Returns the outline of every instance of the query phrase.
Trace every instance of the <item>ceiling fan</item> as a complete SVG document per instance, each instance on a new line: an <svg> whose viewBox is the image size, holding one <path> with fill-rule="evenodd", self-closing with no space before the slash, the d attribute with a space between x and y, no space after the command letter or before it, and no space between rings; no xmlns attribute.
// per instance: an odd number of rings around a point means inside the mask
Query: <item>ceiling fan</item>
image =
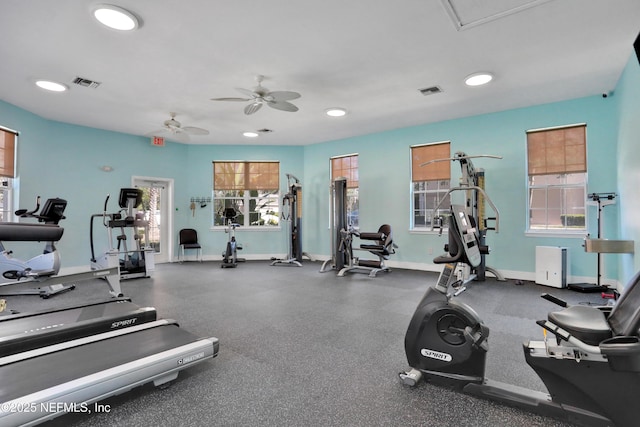
<svg viewBox="0 0 640 427"><path fill-rule="evenodd" d="M174 135L175 139L182 140L189 140L188 135L208 135L209 131L205 129L196 127L188 126L182 126L180 122L175 119L176 113L172 112L168 114L170 114L170 119L165 120L163 123L163 128L156 131L150 133L149 135L156 135L163 132L166 133L170 133Z"/></svg>
<svg viewBox="0 0 640 427"><path fill-rule="evenodd" d="M265 104L272 108L284 111L293 112L298 111L298 107L288 101L300 98L300 93L289 91L270 91L261 84L265 77L261 75L256 75L257 86L251 90L240 88L235 88L247 98L234 97L212 98L213 101L234 101L239 102L252 101L244 109L244 114L249 115L255 113Z"/></svg>

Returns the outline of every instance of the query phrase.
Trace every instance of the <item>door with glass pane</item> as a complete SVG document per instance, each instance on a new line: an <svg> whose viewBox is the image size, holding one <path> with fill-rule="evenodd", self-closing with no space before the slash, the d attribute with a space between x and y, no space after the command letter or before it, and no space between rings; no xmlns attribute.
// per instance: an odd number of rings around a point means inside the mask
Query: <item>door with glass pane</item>
<svg viewBox="0 0 640 427"><path fill-rule="evenodd" d="M173 253L173 240L170 232L172 220L170 205L172 205L172 190L173 180L160 178L140 177L133 177L132 182L133 186L143 191L143 200L142 204L138 209L138 213L142 214L147 223L148 235L148 243L155 251L154 259L156 263L168 262L172 259ZM138 231L142 233L143 229Z"/></svg>

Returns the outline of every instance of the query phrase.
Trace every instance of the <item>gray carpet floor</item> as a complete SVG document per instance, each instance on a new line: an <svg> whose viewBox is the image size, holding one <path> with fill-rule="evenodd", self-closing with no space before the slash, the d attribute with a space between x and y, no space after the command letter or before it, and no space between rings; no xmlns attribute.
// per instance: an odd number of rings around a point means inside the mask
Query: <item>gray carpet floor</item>
<svg viewBox="0 0 640 427"><path fill-rule="evenodd" d="M396 375L408 367L404 351L404 334L416 306L426 289L437 280L435 273L398 269L374 278L359 273L337 278L334 271L319 273L320 263L307 261L302 266L269 266L269 261L241 263L236 269L221 269L218 262L191 262L157 265L153 278L122 281L123 292L139 305L156 307L160 317L175 319L188 331L203 337L214 336L220 339L220 356L181 372L177 380L167 389L157 389L149 385L106 400L110 412L65 415L47 424L63 426L470 426L563 426L567 424L423 382L415 388L403 386ZM529 339L541 339L543 330L534 323L558 307L538 296L544 292L551 292L572 303L601 302L599 294L584 294L526 283L522 285L489 279L484 282L474 282L458 297L473 307L491 329L487 376L492 379L544 391L544 386L524 360L521 344ZM6 297L9 309L29 311L108 297L107 285L99 280L78 283L76 290L45 300L32 296Z"/></svg>

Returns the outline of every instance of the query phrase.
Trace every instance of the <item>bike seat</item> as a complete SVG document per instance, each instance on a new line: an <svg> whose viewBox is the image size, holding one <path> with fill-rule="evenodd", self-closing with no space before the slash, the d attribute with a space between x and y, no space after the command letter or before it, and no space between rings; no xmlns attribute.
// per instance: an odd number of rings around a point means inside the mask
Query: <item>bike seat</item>
<svg viewBox="0 0 640 427"><path fill-rule="evenodd" d="M26 224L19 223L5 222L0 224L0 241L59 241L63 234L64 230L65 229L56 225L38 224Z"/></svg>
<svg viewBox="0 0 640 427"><path fill-rule="evenodd" d="M595 307L582 305L573 305L561 311L548 313L548 319L549 321L567 331L577 338L587 344L598 346L605 339L611 338L612 332L605 315L601 310Z"/></svg>

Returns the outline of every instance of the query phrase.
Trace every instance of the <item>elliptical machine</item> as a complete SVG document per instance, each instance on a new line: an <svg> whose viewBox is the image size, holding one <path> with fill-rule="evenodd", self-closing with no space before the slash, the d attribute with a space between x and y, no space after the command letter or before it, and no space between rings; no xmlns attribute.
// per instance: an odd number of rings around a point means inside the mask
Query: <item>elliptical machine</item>
<svg viewBox="0 0 640 427"><path fill-rule="evenodd" d="M485 377L485 363L488 350L489 329L470 306L453 298L448 289L457 279L453 273L457 264L462 262L476 267L481 262L480 245L470 219L463 206L451 206L448 254L436 258L433 262L446 264L435 286L428 289L414 313L405 336L405 351L411 370L398 374L404 384L414 386L423 378L442 385L452 386L464 392L488 399L495 400L530 411L584 425L597 426L634 426L640 418L640 406L636 403L640 390L640 272L635 275L614 307L571 306L552 296L542 296L566 308L562 311L548 313L548 319L535 322L545 329L545 341L530 341L522 345L526 361L535 371L548 389L548 394L490 380ZM546 339L546 332L553 334L555 339Z"/></svg>
<svg viewBox="0 0 640 427"><path fill-rule="evenodd" d="M113 213L107 213L108 204L110 195L105 198L103 213L91 215L90 225L91 268L97 270L109 267L119 267L120 279L126 279L146 277L151 277L155 267L154 255L155 251L149 244L148 223L140 214L134 211L142 202L143 190L136 188L122 188L119 194L118 203L120 210ZM102 218L102 222L107 231L108 249L103 253L96 256L94 230L94 218ZM118 230L115 239L117 243L114 248L113 239L113 230ZM129 246L128 241L133 239L133 245ZM138 233L141 228L142 233Z"/></svg>
<svg viewBox="0 0 640 427"><path fill-rule="evenodd" d="M239 213L232 207L226 207L223 213L225 220L225 224L227 227L224 232L228 234L228 241L225 250L222 254L223 259L222 260L221 268L236 268L238 262L244 262L245 259L237 257L237 251L242 249L242 245L237 242L235 236L235 229L240 226L240 224L233 222Z"/></svg>

